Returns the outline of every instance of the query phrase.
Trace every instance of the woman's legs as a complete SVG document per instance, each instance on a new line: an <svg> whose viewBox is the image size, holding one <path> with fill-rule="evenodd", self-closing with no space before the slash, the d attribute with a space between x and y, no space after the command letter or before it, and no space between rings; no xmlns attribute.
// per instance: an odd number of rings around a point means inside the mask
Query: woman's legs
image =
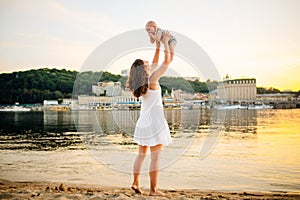
<svg viewBox="0 0 300 200"><path fill-rule="evenodd" d="M133 168L134 176L134 180L132 185L132 189L137 193L141 193L141 190L139 188L139 183L140 173L142 166L144 160L147 152L148 146L143 146L139 145L139 152L135 159Z"/></svg>
<svg viewBox="0 0 300 200"><path fill-rule="evenodd" d="M151 153L151 160L149 173L150 179L150 191L149 195L158 196L164 196L164 193L160 192L158 189L157 185L158 181L159 169L160 153L161 155L162 145L160 144L155 146L150 147Z"/></svg>

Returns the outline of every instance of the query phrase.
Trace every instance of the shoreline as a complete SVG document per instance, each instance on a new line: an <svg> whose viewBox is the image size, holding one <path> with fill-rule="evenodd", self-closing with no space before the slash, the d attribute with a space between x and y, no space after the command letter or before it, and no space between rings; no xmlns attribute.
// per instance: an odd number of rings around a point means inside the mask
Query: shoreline
<svg viewBox="0 0 300 200"><path fill-rule="evenodd" d="M32 198L37 199L91 199L95 200L106 199L203 199L275 199L300 199L300 192L294 192L278 191L270 192L264 191L260 192L254 191L222 191L212 190L190 189L174 189L170 190L160 189L167 195L164 197L154 197L148 196L149 189L145 188L142 188L144 192L142 195L135 194L130 188L109 186L105 186L88 184L64 183L54 182L16 182L5 180L0 180L0 199L28 199Z"/></svg>

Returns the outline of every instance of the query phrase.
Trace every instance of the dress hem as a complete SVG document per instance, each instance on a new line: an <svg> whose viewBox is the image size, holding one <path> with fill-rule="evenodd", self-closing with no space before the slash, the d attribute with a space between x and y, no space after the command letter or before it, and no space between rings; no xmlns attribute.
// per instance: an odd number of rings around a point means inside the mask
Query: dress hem
<svg viewBox="0 0 300 200"><path fill-rule="evenodd" d="M135 143L142 146L147 146L152 147L153 146L160 145L160 144L164 146L169 146L172 142L172 141L168 143L162 143L148 144L142 143L135 140L134 139L134 143Z"/></svg>

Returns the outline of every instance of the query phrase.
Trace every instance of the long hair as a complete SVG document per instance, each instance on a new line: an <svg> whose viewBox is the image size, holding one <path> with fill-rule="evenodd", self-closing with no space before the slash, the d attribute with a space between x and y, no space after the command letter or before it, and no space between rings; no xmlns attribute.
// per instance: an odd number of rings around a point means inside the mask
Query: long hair
<svg viewBox="0 0 300 200"><path fill-rule="evenodd" d="M144 68L144 64L143 60L139 59L136 59L132 65L130 71L128 79L126 85L133 93L134 96L138 98L139 97L145 94L146 94L148 87L148 75Z"/></svg>

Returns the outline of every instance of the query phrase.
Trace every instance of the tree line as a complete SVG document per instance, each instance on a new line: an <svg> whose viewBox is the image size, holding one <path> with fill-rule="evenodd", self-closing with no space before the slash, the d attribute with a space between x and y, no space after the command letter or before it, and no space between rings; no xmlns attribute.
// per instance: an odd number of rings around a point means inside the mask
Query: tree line
<svg viewBox="0 0 300 200"><path fill-rule="evenodd" d="M92 85L100 81L119 81L121 77L120 75L115 75L108 72L84 72L80 73L76 71L53 69L44 68L44 69L31 70L0 74L0 104L13 104L17 102L24 104L42 103L44 99L45 100L56 100L64 98L71 98L75 95L92 95Z"/></svg>
<svg viewBox="0 0 300 200"><path fill-rule="evenodd" d="M91 72L93 71L79 72L75 71L43 68L45 69L40 69L0 74L0 104L14 104L16 101L22 104L41 103L45 100L55 100L65 98L75 98L79 95L92 95L92 85L94 85L98 82L119 81L124 89L127 78L126 76L117 75L107 72ZM160 82L163 94L167 89L170 93L172 89L176 90L180 89L180 90L192 93L208 93L217 88L218 82L212 81L201 82L198 80L192 81L188 81L181 77L161 77ZM258 93L276 93L281 91L273 88L272 90L263 88L257 88Z"/></svg>

